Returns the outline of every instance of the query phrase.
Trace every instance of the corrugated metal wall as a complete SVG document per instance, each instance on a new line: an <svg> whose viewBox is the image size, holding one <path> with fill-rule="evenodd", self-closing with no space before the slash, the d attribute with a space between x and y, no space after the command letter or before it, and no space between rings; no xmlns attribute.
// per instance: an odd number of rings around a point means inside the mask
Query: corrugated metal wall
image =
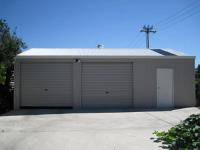
<svg viewBox="0 0 200 150"><path fill-rule="evenodd" d="M133 108L157 108L157 79L156 70L159 68L166 68L173 69L174 73L174 103L175 107L182 107L195 106L196 102L195 98L194 75L194 59L181 59L177 58L169 59L131 59L88 59L86 58L77 63L70 59L56 59L54 60L50 59L22 60L15 63L15 109L17 109L21 106L73 106L74 108L89 107L127 107L131 106ZM43 90L48 87L51 89L48 93ZM72 77L72 69L74 74Z"/></svg>

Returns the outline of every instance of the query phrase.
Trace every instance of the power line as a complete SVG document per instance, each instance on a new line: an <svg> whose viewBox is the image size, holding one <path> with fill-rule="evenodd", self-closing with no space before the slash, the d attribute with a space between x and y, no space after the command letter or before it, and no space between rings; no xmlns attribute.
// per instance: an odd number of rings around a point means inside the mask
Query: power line
<svg viewBox="0 0 200 150"><path fill-rule="evenodd" d="M200 5L199 0L194 0L194 1L190 3L183 8L179 10L175 13L166 18L161 20L155 24L159 30L160 27L159 33L161 31L163 31L171 27L172 27L172 26L184 21L189 18L200 13L199 9L198 9ZM138 33L133 41L132 40L129 44L130 47L134 42L134 45L137 45L139 41L140 43L141 37L139 33ZM146 33L146 47L149 47L149 34ZM144 32L146 31L141 31Z"/></svg>
<svg viewBox="0 0 200 150"><path fill-rule="evenodd" d="M168 22L164 25L160 27L161 31L163 28L168 28L166 27L179 23L177 22L181 22L187 19L188 18L193 16L199 13L200 11L198 10L194 10L182 16L178 17L174 19L170 22Z"/></svg>
<svg viewBox="0 0 200 150"><path fill-rule="evenodd" d="M137 35L136 33L135 39L134 37L133 39L128 45L129 48L132 44L135 44L140 35L140 33L139 31Z"/></svg>
<svg viewBox="0 0 200 150"><path fill-rule="evenodd" d="M137 46L139 49L141 45L143 48L145 46L143 40L144 42L145 36L145 35L144 33L143 36L141 36L140 40L137 44ZM143 45L144 46L142 46L142 45Z"/></svg>
<svg viewBox="0 0 200 150"><path fill-rule="evenodd" d="M189 18L190 18L195 15L198 15L200 12L200 11L197 11L193 12L193 13L188 15L183 18L181 18L178 20L174 22L170 25L164 27L159 30L162 31L163 31L173 26L174 25L175 25L184 21L188 19Z"/></svg>
<svg viewBox="0 0 200 150"><path fill-rule="evenodd" d="M155 24L153 25L158 26L165 24L164 25L167 23L167 24L172 21L176 19L181 17L182 16L183 16L189 12L187 11L191 11L192 9L192 11L200 6L196 4L199 4L195 2L199 2L198 0L196 1L196 0L194 1L188 5L183 8L179 10L175 13L166 18L161 20Z"/></svg>
<svg viewBox="0 0 200 150"><path fill-rule="evenodd" d="M140 35L139 37L133 46L134 47L135 47L139 44L137 43L141 43L142 39L143 35L142 37L141 31L140 33L139 31Z"/></svg>

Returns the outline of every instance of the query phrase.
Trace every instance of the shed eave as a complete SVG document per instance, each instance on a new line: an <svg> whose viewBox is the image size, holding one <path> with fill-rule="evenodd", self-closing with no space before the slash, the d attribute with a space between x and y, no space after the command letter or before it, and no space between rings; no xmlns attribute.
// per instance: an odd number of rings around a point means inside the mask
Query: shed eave
<svg viewBox="0 0 200 150"><path fill-rule="evenodd" d="M62 56L56 55L58 56L52 55L38 55L26 56L22 56L18 55L17 57L16 55L16 60L25 59L68 59L66 58L73 59L82 58L87 59L85 58L90 59L95 59L93 58L102 59L117 59L121 58L124 59L122 58L132 59L145 58L149 59L147 58L156 59L195 59L195 56L126 56L128 55L120 56L79 56L81 55L73 56L74 55L66 56Z"/></svg>

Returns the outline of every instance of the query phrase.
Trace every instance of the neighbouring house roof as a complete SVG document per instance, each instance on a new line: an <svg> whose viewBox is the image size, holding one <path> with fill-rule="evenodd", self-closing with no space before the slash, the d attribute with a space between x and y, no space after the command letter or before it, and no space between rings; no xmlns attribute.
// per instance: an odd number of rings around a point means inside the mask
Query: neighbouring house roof
<svg viewBox="0 0 200 150"><path fill-rule="evenodd" d="M74 58L122 58L149 57L156 58L169 58L173 57L174 58L178 57L187 58L194 58L194 56L192 56L170 49L145 49L119 48L32 48L30 49L25 51L17 55L16 59L23 58L51 58L55 57Z"/></svg>

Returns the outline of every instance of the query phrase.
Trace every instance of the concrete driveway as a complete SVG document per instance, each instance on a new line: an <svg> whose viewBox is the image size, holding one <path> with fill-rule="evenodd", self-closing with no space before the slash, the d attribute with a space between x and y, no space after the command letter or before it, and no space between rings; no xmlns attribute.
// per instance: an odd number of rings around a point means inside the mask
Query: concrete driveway
<svg viewBox="0 0 200 150"><path fill-rule="evenodd" d="M15 112L8 113L0 117L0 149L5 150L78 150L147 150L151 150L161 149L158 144L149 139L152 137L152 132L156 130L165 130L177 124L179 121L184 119L194 113L200 113L200 109L195 107L191 108L179 109L174 110L158 111L149 110L141 111L131 110L125 111L121 110L101 111L97 112L91 111L74 112L70 110L61 109L57 110L53 109L26 109Z"/></svg>

